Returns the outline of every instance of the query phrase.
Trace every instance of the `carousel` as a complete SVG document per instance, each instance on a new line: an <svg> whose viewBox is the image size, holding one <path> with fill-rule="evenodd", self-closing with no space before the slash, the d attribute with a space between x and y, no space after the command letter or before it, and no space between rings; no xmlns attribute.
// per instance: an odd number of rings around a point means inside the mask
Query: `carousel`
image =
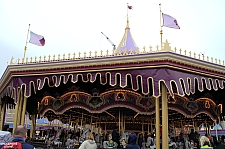
<svg viewBox="0 0 225 149"><path fill-rule="evenodd" d="M46 57L18 59L16 62L12 59L0 80L1 123L0 130L4 126L5 112L7 108L11 108L15 109L14 122L13 126L15 130L16 125L24 125L25 121L25 113L28 112L31 123L30 138L34 136L36 125L36 119L44 117L51 121L57 119L75 129L84 127L88 125L91 130L96 132L105 134L110 133L117 126L121 135L127 132L155 133L156 137L156 147L160 149L160 137L162 134L162 149L168 149L168 136L170 129L175 129L177 134L181 132L185 133L189 133L190 127L198 131L200 126L203 124L207 127L220 123L223 111L222 106L224 102L224 86L225 84L224 61L184 50L172 49L166 39L162 47L138 48L132 37L128 18L124 35L120 43L117 48L111 51L94 51L64 55L55 55Z"/></svg>

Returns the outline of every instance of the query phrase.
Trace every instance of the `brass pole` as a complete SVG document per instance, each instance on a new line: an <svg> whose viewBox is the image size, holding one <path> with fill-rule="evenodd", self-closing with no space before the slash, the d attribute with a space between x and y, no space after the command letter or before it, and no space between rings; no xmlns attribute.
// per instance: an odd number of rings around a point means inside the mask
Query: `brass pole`
<svg viewBox="0 0 225 149"><path fill-rule="evenodd" d="M162 26L162 17L161 4L159 4L160 12L160 39L161 49L159 50L162 50L162 37L163 33Z"/></svg>
<svg viewBox="0 0 225 149"><path fill-rule="evenodd" d="M1 123L0 130L2 130L4 125L5 118L6 108L6 102L3 102L2 108L1 111Z"/></svg>
<svg viewBox="0 0 225 149"><path fill-rule="evenodd" d="M160 102L160 100L159 102L160 98L158 96L155 101L155 105L156 117L155 130L156 128L156 148L159 149L160 149L160 104L159 106Z"/></svg>
<svg viewBox="0 0 225 149"><path fill-rule="evenodd" d="M17 125L21 125L21 116L22 112L23 100L22 96L23 92L21 87L21 91L19 97L19 102L18 100L19 105L18 114L17 121Z"/></svg>
<svg viewBox="0 0 225 149"><path fill-rule="evenodd" d="M25 62L26 56L27 45L28 41L28 37L30 29L30 24L29 24L28 28L27 39L26 37L26 42L24 50L24 54L23 63Z"/></svg>
<svg viewBox="0 0 225 149"><path fill-rule="evenodd" d="M14 131L17 126L17 121L19 108L19 104L21 92L21 89L19 89L18 92L18 98L17 96L18 100L17 98L18 103L16 103L15 111L14 116L13 130L13 135L14 133Z"/></svg>
<svg viewBox="0 0 225 149"><path fill-rule="evenodd" d="M120 109L119 111L119 136L120 134Z"/></svg>
<svg viewBox="0 0 225 149"><path fill-rule="evenodd" d="M162 97L162 148L164 149L168 149L168 109L167 94L167 89L164 83L161 83Z"/></svg>
<svg viewBox="0 0 225 149"><path fill-rule="evenodd" d="M124 116L124 125L123 129L124 127L123 131L125 134L125 129L126 121L125 120L126 116Z"/></svg>
<svg viewBox="0 0 225 149"><path fill-rule="evenodd" d="M21 118L22 116L21 121L21 125L23 125L24 127L25 119L26 114L25 116L26 111L27 99L28 98L24 96L23 108Z"/></svg>

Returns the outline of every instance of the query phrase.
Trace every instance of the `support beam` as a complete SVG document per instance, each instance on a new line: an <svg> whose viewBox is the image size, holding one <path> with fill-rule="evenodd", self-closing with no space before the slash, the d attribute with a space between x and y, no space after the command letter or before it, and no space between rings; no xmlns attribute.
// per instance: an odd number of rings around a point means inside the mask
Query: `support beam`
<svg viewBox="0 0 225 149"><path fill-rule="evenodd" d="M17 96L18 100L17 98L18 103L16 103L15 111L14 116L13 130L13 135L14 133L14 131L17 126L17 122L19 107L19 102L21 91L21 89L18 89L18 98Z"/></svg>
<svg viewBox="0 0 225 149"><path fill-rule="evenodd" d="M34 129L35 125L35 114L32 114L31 121L30 134L30 138L33 138L33 136L35 128Z"/></svg>
<svg viewBox="0 0 225 149"><path fill-rule="evenodd" d="M157 99L156 97L155 104L156 118L155 128L156 130L156 148L159 149L160 149L160 110L159 106L160 102L159 99L160 101L159 96Z"/></svg>
<svg viewBox="0 0 225 149"><path fill-rule="evenodd" d="M2 130L4 125L5 118L6 110L6 101L4 102L2 102L1 115L1 121L0 130Z"/></svg>
<svg viewBox="0 0 225 149"><path fill-rule="evenodd" d="M168 104L167 93L167 89L164 83L161 83L162 100L162 148L165 149L169 149L168 142Z"/></svg>
<svg viewBox="0 0 225 149"><path fill-rule="evenodd" d="M21 126L22 124L24 127L25 119L26 114L25 116L27 102L27 97L24 97L23 103L22 108L23 106L22 111L22 113L21 118L22 116L21 121Z"/></svg>
<svg viewBox="0 0 225 149"><path fill-rule="evenodd" d="M18 113L17 120L17 125L21 125L21 121L22 109L23 102L22 93L22 88L20 89L21 91L20 92L18 101L19 105Z"/></svg>

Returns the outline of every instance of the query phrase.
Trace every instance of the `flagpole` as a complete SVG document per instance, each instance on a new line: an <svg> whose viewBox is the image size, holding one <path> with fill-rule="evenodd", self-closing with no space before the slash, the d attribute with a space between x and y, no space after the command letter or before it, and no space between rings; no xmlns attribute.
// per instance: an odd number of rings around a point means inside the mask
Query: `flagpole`
<svg viewBox="0 0 225 149"><path fill-rule="evenodd" d="M161 3L159 4L160 12L160 38L161 38L160 42L161 46L161 51L162 49L162 37L163 33L162 26L162 14L161 7Z"/></svg>
<svg viewBox="0 0 225 149"><path fill-rule="evenodd" d="M130 3L127 3L127 23L128 21L128 7L129 5L128 4Z"/></svg>
<svg viewBox="0 0 225 149"><path fill-rule="evenodd" d="M25 62L26 55L27 45L28 41L28 37L30 29L30 24L29 24L28 28L27 39L26 37L26 42L24 50L24 54L23 63Z"/></svg>

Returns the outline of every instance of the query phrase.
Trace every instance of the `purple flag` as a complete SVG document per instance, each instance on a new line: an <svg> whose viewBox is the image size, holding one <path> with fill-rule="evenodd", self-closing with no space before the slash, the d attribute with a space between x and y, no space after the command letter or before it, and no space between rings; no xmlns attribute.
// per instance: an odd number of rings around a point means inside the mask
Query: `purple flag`
<svg viewBox="0 0 225 149"><path fill-rule="evenodd" d="M45 44L45 40L43 36L36 34L31 31L30 32L30 38L29 42L36 45L40 46L44 46Z"/></svg>
<svg viewBox="0 0 225 149"><path fill-rule="evenodd" d="M163 26L171 28L180 29L179 25L178 24L176 19L166 14L162 13L163 21Z"/></svg>

